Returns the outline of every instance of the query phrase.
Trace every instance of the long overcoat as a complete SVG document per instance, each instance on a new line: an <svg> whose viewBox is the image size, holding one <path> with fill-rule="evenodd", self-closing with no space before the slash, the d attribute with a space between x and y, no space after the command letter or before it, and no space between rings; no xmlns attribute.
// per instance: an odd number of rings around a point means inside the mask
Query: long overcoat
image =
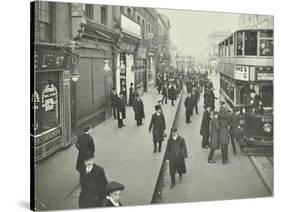
<svg viewBox="0 0 281 212"><path fill-rule="evenodd" d="M133 107L133 109L135 113L135 120L142 120L140 119L145 118L144 107L143 101L140 98L139 100L135 100Z"/></svg>
<svg viewBox="0 0 281 212"><path fill-rule="evenodd" d="M233 113L230 118L230 134L237 135L241 134L241 129L237 127L239 126L240 115L235 115L237 114Z"/></svg>
<svg viewBox="0 0 281 212"><path fill-rule="evenodd" d="M159 142L164 140L163 134L165 129L166 129L165 117L164 117L163 113L160 113L160 115L157 115L155 112L152 116L151 121L149 126L149 130L150 132L152 128L153 140L155 142Z"/></svg>
<svg viewBox="0 0 281 212"><path fill-rule="evenodd" d="M210 122L210 147L211 149L215 149L215 150L220 148L219 141L219 133L220 129L219 122L217 118L213 118Z"/></svg>
<svg viewBox="0 0 281 212"><path fill-rule="evenodd" d="M188 96L187 96L184 103L186 111L186 114L189 115L192 113L193 105L192 99Z"/></svg>
<svg viewBox="0 0 281 212"><path fill-rule="evenodd" d="M105 187L107 183L107 181L103 168L95 164L94 163L92 170L88 173L86 173L86 168L84 165L82 172L80 180L81 190L79 198L79 208L80 208L101 207L104 199L106 195L106 191Z"/></svg>
<svg viewBox="0 0 281 212"><path fill-rule="evenodd" d="M174 85L173 84L170 88L170 99L172 100L176 100L177 96L177 91Z"/></svg>
<svg viewBox="0 0 281 212"><path fill-rule="evenodd" d="M210 114L206 109L203 114L203 116L200 129L200 135L204 136L208 136L209 134L209 129L211 117L210 119Z"/></svg>
<svg viewBox="0 0 281 212"><path fill-rule="evenodd" d="M120 119L125 119L126 117L126 110L124 101L119 97L118 96L117 102L117 106L116 104L117 110L117 112Z"/></svg>
<svg viewBox="0 0 281 212"><path fill-rule="evenodd" d="M223 108L221 108L219 112L219 119L220 129L219 138L220 144L229 144L229 124L230 112Z"/></svg>
<svg viewBox="0 0 281 212"><path fill-rule="evenodd" d="M186 168L184 160L188 155L186 145L184 138L178 135L175 141L171 135L170 137L167 144L167 149L166 154L167 158L169 161L169 167L170 175L174 175L177 172L181 174L186 173Z"/></svg>
<svg viewBox="0 0 281 212"><path fill-rule="evenodd" d="M81 167L83 166L84 162L84 157L90 153L91 154L93 154L95 151L95 146L93 138L88 134L81 134L83 135L79 136L78 140L75 145L79 152L78 155L76 165L76 170L80 172L81 172Z"/></svg>

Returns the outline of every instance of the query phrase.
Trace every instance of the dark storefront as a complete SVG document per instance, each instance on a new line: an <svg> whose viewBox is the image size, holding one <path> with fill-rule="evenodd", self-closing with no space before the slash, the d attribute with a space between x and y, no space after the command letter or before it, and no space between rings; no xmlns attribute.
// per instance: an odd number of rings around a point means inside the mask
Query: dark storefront
<svg viewBox="0 0 281 212"><path fill-rule="evenodd" d="M31 131L31 144L34 149L34 155L35 161L39 160L49 155L59 149L70 145L71 135L70 99L70 72L72 60L71 54L66 52L67 50L54 45L38 45L35 46L34 59L34 76L33 87L31 97L31 110L32 118L31 122L32 126Z"/></svg>

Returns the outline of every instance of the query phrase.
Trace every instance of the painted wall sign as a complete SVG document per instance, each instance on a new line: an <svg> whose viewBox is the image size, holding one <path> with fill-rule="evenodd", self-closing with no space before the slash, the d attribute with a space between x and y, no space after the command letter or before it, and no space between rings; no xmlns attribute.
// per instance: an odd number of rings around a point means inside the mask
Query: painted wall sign
<svg viewBox="0 0 281 212"><path fill-rule="evenodd" d="M141 26L135 22L130 19L126 16L122 14L121 17L121 26L122 32L124 32L137 38L141 39Z"/></svg>
<svg viewBox="0 0 281 212"><path fill-rule="evenodd" d="M58 95L57 88L53 85L55 84L51 84L46 86L42 93L42 107L43 107L45 111L50 111L55 109L55 105L57 104L57 99Z"/></svg>
<svg viewBox="0 0 281 212"><path fill-rule="evenodd" d="M39 135L35 137L35 141L34 145L37 146L41 145L61 135L61 131L60 128L56 128L48 132L44 133L41 135Z"/></svg>
<svg viewBox="0 0 281 212"><path fill-rule="evenodd" d="M270 81L274 80L274 74L272 73L257 73L257 80Z"/></svg>

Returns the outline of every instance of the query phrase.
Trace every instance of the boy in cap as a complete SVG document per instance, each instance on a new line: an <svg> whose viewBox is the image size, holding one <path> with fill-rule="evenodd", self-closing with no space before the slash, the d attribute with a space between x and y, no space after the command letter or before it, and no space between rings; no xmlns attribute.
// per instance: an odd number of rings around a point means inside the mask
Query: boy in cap
<svg viewBox="0 0 281 212"><path fill-rule="evenodd" d="M177 128L172 128L171 131L171 135L168 141L167 146L166 154L167 158L166 162L169 163L169 167L171 179L171 184L170 188L173 188L175 185L175 174L178 173L181 180L182 174L186 173L186 168L185 163L187 159L187 150L184 138L178 135L177 130Z"/></svg>
<svg viewBox="0 0 281 212"><path fill-rule="evenodd" d="M164 131L166 128L165 120L164 116L162 112L162 109L160 105L156 105L155 107L155 111L156 111L152 116L151 121L149 127L149 131L150 133L152 129L153 137L154 149L154 153L156 153L157 149L157 143L159 144L158 148L158 152L161 152L162 141L164 140L163 135L164 135Z"/></svg>
<svg viewBox="0 0 281 212"><path fill-rule="evenodd" d="M80 180L81 190L79 198L79 208L83 208L100 207L102 206L102 202L106 195L106 191L105 187L107 183L107 180L103 168L99 166L94 163L94 155L90 153L89 153L85 155L84 160L84 165L82 169L81 170L81 175Z"/></svg>
<svg viewBox="0 0 281 212"><path fill-rule="evenodd" d="M113 181L109 183L106 186L107 195L103 202L103 206L106 207L117 207L122 206L121 201L120 203L121 196L122 198L122 193L124 189L124 185L123 185L117 182Z"/></svg>

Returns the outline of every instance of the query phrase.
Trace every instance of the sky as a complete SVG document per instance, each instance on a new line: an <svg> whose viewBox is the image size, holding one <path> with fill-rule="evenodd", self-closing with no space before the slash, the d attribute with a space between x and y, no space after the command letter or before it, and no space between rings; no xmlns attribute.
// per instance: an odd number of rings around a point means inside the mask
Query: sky
<svg viewBox="0 0 281 212"><path fill-rule="evenodd" d="M183 10L161 9L156 9L160 12L168 16L171 25L170 34L173 45L176 45L181 52L185 54L194 54L195 56L202 53L202 51L205 51L207 47L207 37L211 34L213 30L228 30L235 31L238 27L238 20L239 14L224 13L206 12L202 12Z"/></svg>

